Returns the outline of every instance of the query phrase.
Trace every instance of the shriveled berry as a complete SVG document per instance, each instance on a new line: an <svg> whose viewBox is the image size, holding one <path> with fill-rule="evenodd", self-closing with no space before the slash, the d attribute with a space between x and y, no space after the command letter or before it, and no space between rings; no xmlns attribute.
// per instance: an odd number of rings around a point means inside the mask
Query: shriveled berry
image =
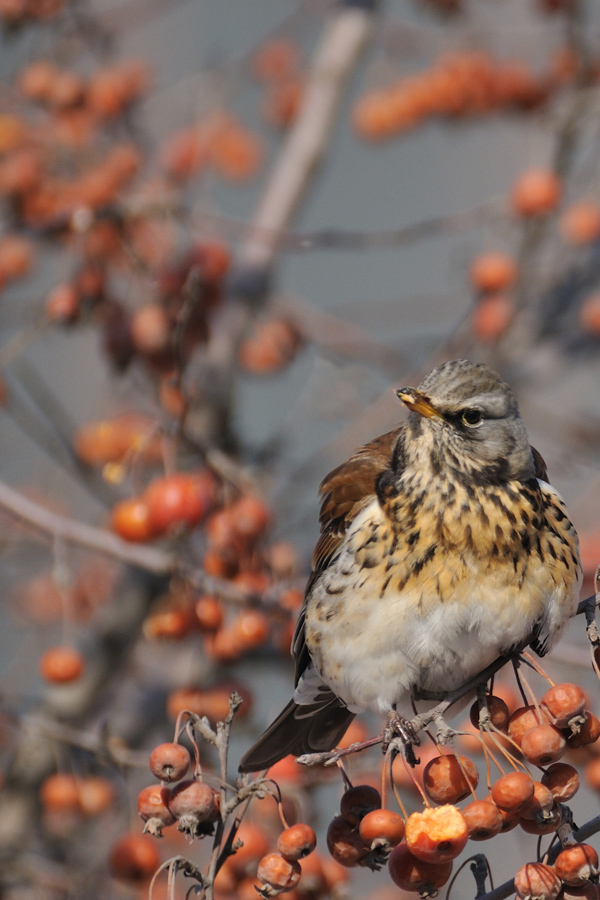
<svg viewBox="0 0 600 900"><path fill-rule="evenodd" d="M528 863L517 870L514 879L514 886L518 897L522 900L556 900L561 888L561 882L553 867L542 863Z"/></svg>
<svg viewBox="0 0 600 900"><path fill-rule="evenodd" d="M588 710L585 710L585 720L576 733L567 734L567 747L573 749L588 745L596 742L600 736L600 719Z"/></svg>
<svg viewBox="0 0 600 900"><path fill-rule="evenodd" d="M555 799L551 791L541 781L534 781L534 795L519 809L519 817L539 822L543 822L547 815L553 808L555 803Z"/></svg>
<svg viewBox="0 0 600 900"><path fill-rule="evenodd" d="M561 802L566 802L572 798L579 788L580 781L578 772L572 765L560 762L557 762L548 767L541 777L541 782L549 788L556 801Z"/></svg>
<svg viewBox="0 0 600 900"><path fill-rule="evenodd" d="M336 861L346 868L357 866L369 852L369 848L365 845L356 826L349 823L342 815L335 817L330 823L327 833L327 845L330 853Z"/></svg>
<svg viewBox="0 0 600 900"><path fill-rule="evenodd" d="M301 874L301 867L297 861L291 861L286 859L278 853L269 853L260 860L257 871L257 878L263 885L267 885L275 889L277 893L291 890L299 881Z"/></svg>
<svg viewBox="0 0 600 900"><path fill-rule="evenodd" d="M197 836L211 832L213 823L218 813L218 807L215 793L211 787L204 782L193 780L187 780L180 783L170 790L168 800L168 807L178 821L178 830Z"/></svg>

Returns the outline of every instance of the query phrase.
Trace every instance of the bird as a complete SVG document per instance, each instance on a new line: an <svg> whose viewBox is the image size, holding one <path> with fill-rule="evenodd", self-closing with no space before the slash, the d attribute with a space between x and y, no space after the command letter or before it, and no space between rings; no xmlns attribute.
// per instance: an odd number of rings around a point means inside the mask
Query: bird
<svg viewBox="0 0 600 900"><path fill-rule="evenodd" d="M409 412L404 424L364 445L325 477L320 486L320 533L312 558L312 566L291 647L296 669L294 697L240 761L240 772L264 770L285 756L329 751L336 747L356 713L368 710L383 716L411 717L414 698L426 692L439 695L459 688L502 655L529 646L541 657L553 647L571 616L575 613L582 577L577 535L560 494L550 485L544 459L530 444L513 390L486 364L460 359L441 363L416 388L402 387L395 392Z"/></svg>

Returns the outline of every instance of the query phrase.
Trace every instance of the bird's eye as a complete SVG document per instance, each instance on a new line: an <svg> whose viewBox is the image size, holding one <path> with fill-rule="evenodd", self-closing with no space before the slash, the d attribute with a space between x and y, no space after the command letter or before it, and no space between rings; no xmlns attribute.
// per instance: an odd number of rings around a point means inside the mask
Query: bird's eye
<svg viewBox="0 0 600 900"><path fill-rule="evenodd" d="M475 426L481 423L482 419L482 414L479 410L475 409L466 409L462 415L462 419L463 423L469 426Z"/></svg>

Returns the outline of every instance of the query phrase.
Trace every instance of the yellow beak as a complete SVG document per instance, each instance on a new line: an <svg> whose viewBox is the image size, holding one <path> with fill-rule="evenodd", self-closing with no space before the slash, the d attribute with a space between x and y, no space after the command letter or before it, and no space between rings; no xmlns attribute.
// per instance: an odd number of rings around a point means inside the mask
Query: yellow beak
<svg viewBox="0 0 600 900"><path fill-rule="evenodd" d="M411 410L427 418L442 418L442 415L434 408L429 400L426 396L416 389L408 387L397 389L395 392L399 399Z"/></svg>

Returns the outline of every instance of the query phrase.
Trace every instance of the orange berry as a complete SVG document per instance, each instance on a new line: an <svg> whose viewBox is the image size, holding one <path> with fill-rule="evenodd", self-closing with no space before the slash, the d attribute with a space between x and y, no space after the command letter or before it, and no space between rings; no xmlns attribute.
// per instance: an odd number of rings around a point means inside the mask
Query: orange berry
<svg viewBox="0 0 600 900"><path fill-rule="evenodd" d="M551 810L544 812L543 816L541 815L535 819L530 819L522 817L519 811L519 825L521 829L527 833L537 835L543 835L552 834L560 826L562 819L562 814L559 806L556 803Z"/></svg>
<svg viewBox="0 0 600 900"><path fill-rule="evenodd" d="M489 695L486 698L487 707L491 722L494 727L505 732L507 729L510 716L509 708L504 699L499 696ZM479 728L479 704L475 700L470 709L470 721L475 728Z"/></svg>
<svg viewBox="0 0 600 900"><path fill-rule="evenodd" d="M80 796L78 780L72 775L64 773L56 773L47 777L40 786L40 799L43 806L49 812L67 813L80 812Z"/></svg>
<svg viewBox="0 0 600 900"><path fill-rule="evenodd" d="M20 90L27 99L38 102L47 102L49 98L52 87L52 82L58 74L58 70L54 62L47 60L38 60L31 63L21 71L19 78L18 85Z"/></svg>
<svg viewBox="0 0 600 900"><path fill-rule="evenodd" d="M269 508L260 498L246 493L229 508L229 513L231 517L235 533L245 540L250 540L258 538L268 529L271 519L271 513Z"/></svg>
<svg viewBox="0 0 600 900"><path fill-rule="evenodd" d="M269 622L266 615L262 612L257 610L248 609L238 615L232 623L232 632L234 637L239 643L241 648L246 649L250 649L263 645L266 641L269 635Z"/></svg>
<svg viewBox="0 0 600 900"><path fill-rule="evenodd" d="M527 731L536 726L542 724L547 724L548 721L545 713L534 705L530 705L517 708L511 715L508 722L508 736L520 747L523 736Z"/></svg>
<svg viewBox="0 0 600 900"><path fill-rule="evenodd" d="M237 849L235 854L228 861L235 873L239 876L255 873L256 866L261 858L266 855L269 849L270 842L263 828L254 822L245 820L240 825L236 834L236 840L242 841L242 846Z"/></svg>
<svg viewBox="0 0 600 900"><path fill-rule="evenodd" d="M303 84L300 78L287 80L273 85L267 94L262 106L262 113L266 121L275 128L284 129L293 123L299 110L303 94Z"/></svg>
<svg viewBox="0 0 600 900"><path fill-rule="evenodd" d="M448 862L460 854L468 839L468 827L462 814L455 806L449 805L432 808L426 808L422 813L418 812L412 813L406 821L406 843L412 854L425 862L437 863Z"/></svg>
<svg viewBox="0 0 600 900"><path fill-rule="evenodd" d="M487 800L474 800L462 809L463 816L467 824L469 839L476 841L481 841L490 839L502 831L503 822L501 812L495 804Z"/></svg>
<svg viewBox="0 0 600 900"><path fill-rule="evenodd" d="M566 802L572 798L578 790L580 782L579 775L576 769L571 765L564 763L557 762L548 767L541 777L542 782L551 792L554 798L558 802Z"/></svg>
<svg viewBox="0 0 600 900"><path fill-rule="evenodd" d="M459 802L476 789L479 778L477 770L473 762L466 757L449 754L439 756L428 762L423 773L423 786L429 798L434 802L440 804L454 804Z"/></svg>
<svg viewBox="0 0 600 900"><path fill-rule="evenodd" d="M565 847L555 860L555 868L556 874L566 885L581 886L592 880L597 880L599 859L596 850L588 844L576 843Z"/></svg>
<svg viewBox="0 0 600 900"><path fill-rule="evenodd" d="M135 310L131 318L130 327L131 336L134 346L139 352L150 355L160 354L169 348L171 338L169 317L163 307L156 303L148 303Z"/></svg>
<svg viewBox="0 0 600 900"><path fill-rule="evenodd" d="M388 868L390 876L396 885L405 891L418 893L422 896L431 896L448 881L452 872L452 861L437 864L425 862L413 855L406 843L403 842L393 849L389 857Z"/></svg>
<svg viewBox="0 0 600 900"><path fill-rule="evenodd" d="M213 632L219 629L223 622L223 611L221 603L219 599L215 597L207 595L203 595L196 601L194 609L198 628L203 632Z"/></svg>
<svg viewBox="0 0 600 900"><path fill-rule="evenodd" d="M132 542L145 542L153 539L156 535L150 520L148 507L145 501L139 498L130 498L119 502L113 509L111 515L111 528L123 539Z"/></svg>
<svg viewBox="0 0 600 900"><path fill-rule="evenodd" d="M492 341L497 340L504 335L512 321L514 312L513 304L510 298L503 294L493 294L482 298L473 311L473 332L480 341Z"/></svg>
<svg viewBox="0 0 600 900"><path fill-rule="evenodd" d="M584 300L579 311L579 320L582 327L585 331L596 336L600 336L600 293L594 293L587 296Z"/></svg>
<svg viewBox="0 0 600 900"><path fill-rule="evenodd" d="M586 704L586 697L584 691L577 685L570 683L561 683L550 688L541 699L540 704L551 724L558 728L567 728L570 721L576 717L582 717L584 713Z"/></svg>
<svg viewBox="0 0 600 900"><path fill-rule="evenodd" d="M174 527L179 526L194 527L204 518L212 503L214 488L214 479L207 471L194 473L177 473L157 479L148 486L144 494L144 499L147 505L150 525L157 534L164 534Z"/></svg>
<svg viewBox="0 0 600 900"><path fill-rule="evenodd" d="M376 809L369 812L361 819L359 827L359 835L366 846L370 848L380 847L386 852L398 845L404 836L405 828L404 821L399 814L387 809Z"/></svg>
<svg viewBox="0 0 600 900"><path fill-rule="evenodd" d="M262 858L259 863L257 871L257 878L261 884L274 888L279 892L286 892L294 888L300 879L301 873L301 867L297 861L291 861L286 859L278 853L270 853Z"/></svg>
<svg viewBox="0 0 600 900"><path fill-rule="evenodd" d="M523 736L521 742L521 750L526 759L533 764L539 766L546 766L559 760L564 754L566 747L566 740L559 730L550 724L536 726L528 730Z"/></svg>
<svg viewBox="0 0 600 900"><path fill-rule="evenodd" d="M160 860L155 843L151 837L139 834L127 834L118 839L113 846L110 853L109 862L110 871L113 877L130 883L139 884L150 879L160 864Z"/></svg>
<svg viewBox="0 0 600 900"><path fill-rule="evenodd" d="M199 171L207 162L209 158L209 144L206 133L197 126L192 126L169 135L160 152L161 163L168 175L177 180L183 180L191 177Z"/></svg>
<svg viewBox="0 0 600 900"><path fill-rule="evenodd" d="M534 794L519 810L519 816L523 819L527 819L535 821L543 821L547 813L551 812L555 804L555 799L549 788L540 781L534 781Z"/></svg>
<svg viewBox="0 0 600 900"><path fill-rule="evenodd" d="M59 646L47 650L41 658L39 666L41 677L46 681L52 683L68 683L77 680L83 673L85 666L84 660L81 654L73 648L66 646Z"/></svg>
<svg viewBox="0 0 600 900"><path fill-rule="evenodd" d="M558 205L562 192L561 181L553 171L541 168L535 168L522 173L515 182L511 191L510 201L513 211L522 217L531 217L549 213Z"/></svg>
<svg viewBox="0 0 600 900"><path fill-rule="evenodd" d="M16 279L22 277L27 274L32 267L34 260L34 253L32 243L27 239L17 235L7 235L0 240L0 274L8 280Z"/></svg>
<svg viewBox="0 0 600 900"><path fill-rule="evenodd" d="M351 824L342 816L337 816L330 822L327 832L327 847L333 859L344 867L349 868L359 865L361 861L369 852L355 826Z"/></svg>
<svg viewBox="0 0 600 900"><path fill-rule="evenodd" d="M593 790L600 791L600 757L596 757L588 762L585 768L584 773L585 781Z"/></svg>
<svg viewBox="0 0 600 900"><path fill-rule="evenodd" d="M587 201L582 201L569 207L562 216L560 222L560 232L565 242L577 246L592 243L600 238L600 205Z"/></svg>
<svg viewBox="0 0 600 900"><path fill-rule="evenodd" d="M284 830L280 835L277 842L277 849L282 856L289 861L297 861L304 858L314 851L317 841L316 835L313 829L305 823L298 823Z"/></svg>
<svg viewBox="0 0 600 900"><path fill-rule="evenodd" d="M283 37L269 39L255 54L252 61L252 69L254 77L261 81L273 81L278 82L295 73L298 67L299 57L297 45L293 40Z"/></svg>
<svg viewBox="0 0 600 900"><path fill-rule="evenodd" d="M154 784L141 790L138 796L138 814L147 825L143 831L158 837L162 836L162 828L174 824L177 819L168 807L169 789L159 784Z"/></svg>
<svg viewBox="0 0 600 900"><path fill-rule="evenodd" d="M528 863L517 870L514 879L514 886L519 900L538 900L542 897L546 900L556 900L561 890L561 882L552 866L539 863Z"/></svg>
<svg viewBox="0 0 600 900"><path fill-rule="evenodd" d="M600 736L600 720L593 714L589 710L585 710L585 721L580 727L577 733L568 734L567 739L567 748L574 749L592 744L596 742Z"/></svg>
<svg viewBox="0 0 600 900"><path fill-rule="evenodd" d="M80 807L83 814L91 817L99 815L114 806L115 802L115 792L112 782L106 778L97 776L92 776L79 779L79 797Z"/></svg>
<svg viewBox="0 0 600 900"><path fill-rule="evenodd" d="M481 254L474 259L470 268L470 279L473 286L478 292L487 293L505 291L515 283L517 275L517 266L513 257L508 254L497 251L489 251Z"/></svg>
<svg viewBox="0 0 600 900"><path fill-rule="evenodd" d="M494 803L501 809L511 812L517 812L534 794L534 781L531 776L524 772L512 772L500 777L493 785L491 793Z"/></svg>
<svg viewBox="0 0 600 900"><path fill-rule="evenodd" d="M79 294L76 288L73 284L65 283L56 286L50 291L45 300L45 312L48 319L55 322L73 322L78 318L80 310L80 299Z"/></svg>
<svg viewBox="0 0 600 900"><path fill-rule="evenodd" d="M206 827L212 823L218 814L217 797L214 790L204 782L192 779L181 782L169 790L167 801L168 808L178 821L178 830L185 832L194 837L206 833Z"/></svg>
<svg viewBox="0 0 600 900"><path fill-rule="evenodd" d="M143 624L143 635L150 640L162 639L175 640L181 640L189 634L193 624L191 610L176 606L159 610L148 617Z"/></svg>
<svg viewBox="0 0 600 900"><path fill-rule="evenodd" d="M237 182L248 180L256 174L262 162L263 156L263 148L260 139L244 128L233 121L225 120L215 131L210 142L210 158L217 171L224 179Z"/></svg>

